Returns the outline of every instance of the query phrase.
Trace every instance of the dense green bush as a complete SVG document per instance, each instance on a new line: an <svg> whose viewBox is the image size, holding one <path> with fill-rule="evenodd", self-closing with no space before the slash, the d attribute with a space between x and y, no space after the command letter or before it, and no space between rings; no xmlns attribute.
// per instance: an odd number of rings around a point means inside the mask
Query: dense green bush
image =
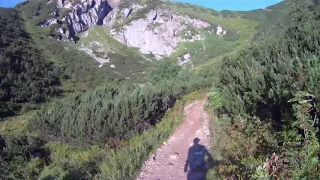
<svg viewBox="0 0 320 180"><path fill-rule="evenodd" d="M257 115L264 110L269 110L270 114L276 116L276 112L279 115L285 112L287 108L287 101L294 97L295 93L301 90L307 90L313 93L318 97L318 79L319 57L319 44L320 32L316 30L314 26L306 25L302 26L288 28L285 33L281 36L273 38L245 50L240 53L236 60L228 58L224 58L224 64L220 76L221 78L219 86L224 89L225 98L229 101L226 101L227 112L232 114L245 113L250 113L253 115Z"/></svg>
<svg viewBox="0 0 320 180"><path fill-rule="evenodd" d="M227 127L227 131L233 131L243 138L237 140L232 136L228 137L233 140L229 145L242 144L249 147L239 151L241 156L236 157L234 153L240 149L234 146L224 147L228 153L224 154L224 161L219 168L219 172L223 172L224 178L230 177L259 179L263 178L276 179L317 179L320 173L319 168L319 159L317 153L319 149L319 127L318 110L320 105L316 103L320 97L319 89L320 85L320 33L319 4L314 1L303 2L299 1L292 1L293 5L290 22L282 25L283 30L278 30L277 34L267 37L242 51L233 57L226 57L223 62L218 81L209 98L209 104L216 105L222 120L229 121L232 130ZM268 135L272 141L258 142L251 145L247 143L256 139L253 137L245 137L251 134L246 130L250 124L259 124L250 127L251 131L263 134L276 134L275 138ZM273 162L270 168L266 165L263 169L263 164ZM269 129L260 127L271 124ZM272 158L264 161L265 157ZM244 126L244 129L238 128Z"/></svg>
<svg viewBox="0 0 320 180"><path fill-rule="evenodd" d="M49 141L62 142L66 142L74 144L82 144L86 145L99 144L99 145L108 144L116 146L120 140L131 138L157 124L163 116L168 108L172 107L176 99L189 92L203 87L209 84L207 79L191 72L187 70L179 70L178 66L165 65L160 65L152 76L151 81L155 84L146 84L141 86L129 84L114 84L110 83L86 93L65 98L39 111L29 125L31 131L40 131L41 137Z"/></svg>
<svg viewBox="0 0 320 180"><path fill-rule="evenodd" d="M59 70L53 67L52 64L45 62L37 50L32 45L32 40L24 30L24 26L23 21L15 10L1 9L0 18L0 29L1 33L0 38L0 64L1 68L0 73L0 119L1 119L19 112L22 103L32 102L36 103L41 102L49 95L54 95L59 93L59 89L57 87L59 84L58 73L59 75ZM8 14L12 14L9 17Z"/></svg>
<svg viewBox="0 0 320 180"><path fill-rule="evenodd" d="M156 123L167 108L171 107L174 101L172 94L165 89L151 86L139 87L136 88L129 85L115 86L117 85L107 85L82 95L77 95L62 100L39 112L30 125L32 131L41 130L41 134L45 139L53 141L70 142L89 144L101 144L108 143L110 144L118 142L118 140L132 138L138 133L148 129L151 125Z"/></svg>
<svg viewBox="0 0 320 180"><path fill-rule="evenodd" d="M40 169L42 169L45 163L46 159L46 153L44 149L42 149L43 142L36 137L23 135L9 135L1 136L0 134L0 179L8 179L6 178L15 179L32 179L35 175L39 174ZM37 156L38 156L44 159L34 158ZM31 163L33 165L31 168Z"/></svg>

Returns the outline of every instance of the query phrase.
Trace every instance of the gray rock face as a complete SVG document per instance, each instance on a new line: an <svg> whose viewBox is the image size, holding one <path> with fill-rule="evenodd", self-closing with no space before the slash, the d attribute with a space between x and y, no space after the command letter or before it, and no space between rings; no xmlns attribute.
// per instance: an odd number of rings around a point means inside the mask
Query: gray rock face
<svg viewBox="0 0 320 180"><path fill-rule="evenodd" d="M147 5L142 5L134 3L133 3L131 4L130 5L130 6L119 10L119 16L120 14L118 21L119 22L121 22L130 17L131 14L132 16L132 14L140 9L147 7L145 6Z"/></svg>
<svg viewBox="0 0 320 180"><path fill-rule="evenodd" d="M154 10L151 10L146 16L146 18L143 18L133 21L129 24L125 26L121 30L117 32L113 30L111 33L115 39L119 40L119 41L128 46L135 47L139 48L141 53L148 54L152 53L153 54L160 59L164 57L169 56L174 53L180 41L189 41L184 39L180 35L181 32L191 27L197 29L205 28L210 26L210 24L201 20L191 18L187 16L182 16L177 13L173 12L169 9L162 9L158 8ZM201 37L198 33L192 41L201 39Z"/></svg>
<svg viewBox="0 0 320 180"><path fill-rule="evenodd" d="M68 27L68 31L66 34L67 38L73 38L75 34L85 31L89 28L95 25L102 25L106 16L113 10L113 7L110 5L115 3L114 1L110 0L81 0L76 5L72 4L73 1L69 0L58 0L57 3L57 8L61 10L64 9L73 9L66 15L65 20L66 22Z"/></svg>
<svg viewBox="0 0 320 180"><path fill-rule="evenodd" d="M49 26L53 24L57 23L57 19L53 18L52 19L48 19L44 21L39 24L40 27L44 27Z"/></svg>
<svg viewBox="0 0 320 180"><path fill-rule="evenodd" d="M188 54L184 54L182 57L178 57L178 64L181 66L186 65L191 63L191 58L192 58L190 53L186 53Z"/></svg>
<svg viewBox="0 0 320 180"><path fill-rule="evenodd" d="M223 36L224 35L228 32L221 27L223 26L218 25L216 29L217 29L216 34L219 35Z"/></svg>
<svg viewBox="0 0 320 180"><path fill-rule="evenodd" d="M91 27L97 25L104 25L109 32L110 35L122 43L130 47L134 47L139 48L140 52L144 54L153 54L158 60L171 55L176 51L179 42L191 42L204 39L199 33L200 29L209 27L210 24L201 20L181 15L165 5L161 5L150 8L148 5L136 3L129 1L121 6L119 6L120 0L56 0L56 9L51 13L57 17L64 12L65 14L60 23L62 25L56 28L56 31L59 36L59 40L67 38L75 41L75 35L85 31ZM41 24L41 27L48 26L59 21L56 19L48 19ZM111 27L119 27L114 29ZM191 28L193 33L190 32Z"/></svg>

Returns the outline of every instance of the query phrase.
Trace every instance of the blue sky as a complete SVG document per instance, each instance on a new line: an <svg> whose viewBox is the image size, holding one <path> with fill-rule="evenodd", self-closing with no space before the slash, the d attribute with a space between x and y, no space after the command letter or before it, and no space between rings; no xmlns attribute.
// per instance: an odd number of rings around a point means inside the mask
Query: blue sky
<svg viewBox="0 0 320 180"><path fill-rule="evenodd" d="M0 0L0 7L13 7L17 4L25 0Z"/></svg>
<svg viewBox="0 0 320 180"><path fill-rule="evenodd" d="M201 6L208 7L217 10L222 10L226 9L229 10L251 10L255 9L264 8L271 5L281 2L283 0L175 0L173 1L183 2L200 5Z"/></svg>
<svg viewBox="0 0 320 180"><path fill-rule="evenodd" d="M225 9L232 10L249 10L268 7L267 6L275 4L281 1L282 0L175 0L173 1L185 2L198 5L208 7L217 10L221 10ZM0 0L0 7L12 7L18 3L24 1L22 0Z"/></svg>

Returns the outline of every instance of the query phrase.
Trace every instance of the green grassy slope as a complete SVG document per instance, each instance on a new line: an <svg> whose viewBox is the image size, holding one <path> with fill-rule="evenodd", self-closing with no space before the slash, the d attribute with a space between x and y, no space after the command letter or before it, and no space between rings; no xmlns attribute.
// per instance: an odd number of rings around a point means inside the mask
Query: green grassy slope
<svg viewBox="0 0 320 180"><path fill-rule="evenodd" d="M111 41L112 47L118 47L117 53L109 53L109 55L118 69L114 70L109 68L98 68L99 63L84 52L79 50L79 44L74 45L74 44L67 42L59 41L55 39L48 37L52 32L52 27L41 28L36 25L41 21L36 19L40 18L43 20L51 7L46 6L36 0L34 0L19 8L23 17L26 21L26 28L35 42L35 47L45 56L47 60L52 62L62 70L61 80L65 91L70 92L86 91L104 83L112 81L116 79L124 79L128 77L134 81L139 82L145 81L144 80L142 72L147 69L149 62L145 61L137 52L121 45L106 34L102 34L106 41L100 38L98 41L101 43ZM94 39L89 39L83 38L83 42L95 40L99 37L92 37ZM95 28L100 30L95 31L94 27L93 31L95 36L95 32L102 32L100 28ZM40 8L36 13L33 8ZM31 15L37 13L41 15L35 16Z"/></svg>
<svg viewBox="0 0 320 180"><path fill-rule="evenodd" d="M278 29L282 27L276 25L282 24L286 24L290 22L290 15L289 15L292 2L291 0L286 0L274 5L270 6L265 9L260 9L249 11L242 11L236 12L240 17L245 19L258 21L260 23L259 24L256 28L257 32L254 37L254 40L258 40L266 36L267 33L271 34L278 33Z"/></svg>
<svg viewBox="0 0 320 180"><path fill-rule="evenodd" d="M129 79L139 82L144 81L144 74L148 72L148 68L154 64L148 60L153 60L152 56L140 54L137 49L128 48L114 40L103 28L97 27L78 35L80 41L75 45L57 42L53 43L45 37L50 35L55 37L53 30L55 26L40 28L35 26L45 19L51 17L50 13L53 9L54 4L47 4L38 0L32 0L28 3L20 7L23 17L27 20L26 25L29 32L32 32L38 47L43 46L43 44L50 44L47 47L41 48L50 60L58 64L66 70L66 77L63 81L68 90L76 89L77 90L84 90L95 86L101 82L107 81L106 77ZM135 3L147 4L147 6L135 12L127 19L119 24L116 24L114 28L119 28L139 18L144 18L146 13L158 6L168 7L182 15L187 15L191 17L203 20L212 24L212 28L207 29L199 32L205 39L193 42L184 42L180 43L176 53L168 58L174 60L186 53L190 53L193 57L192 61L195 66L201 65L220 56L240 49L249 42L256 32L256 28L259 24L257 20L240 18L240 16L232 17L223 15L219 12L209 9L188 4L174 3L168 1L140 0L135 1ZM95 55L99 57L111 58L111 62L107 64L101 69L97 69L97 64L94 59L77 50L82 47L88 48L94 51ZM215 30L216 25L221 25L229 32L223 37L218 36L213 32L209 33L209 31ZM59 43L65 46L68 52L61 49L59 52L53 51L48 47L57 47ZM66 60L65 56L72 57L66 54L81 54L82 57L73 58L73 60ZM132 2L125 1L120 5L119 9L129 6ZM101 51L99 52L95 50L97 44L99 44ZM63 50L65 55L64 57L59 56ZM71 80L67 77L77 77ZM92 77L89 79L82 76L88 76ZM113 64L116 68L109 68ZM77 60L79 65L74 66ZM92 41L96 42L94 46ZM84 67L87 62L88 66ZM45 41L49 43L41 43ZM191 32L194 29L190 28Z"/></svg>
<svg viewBox="0 0 320 180"><path fill-rule="evenodd" d="M126 46L114 39L108 34L106 29L101 26L96 26L85 32L78 34L79 40L75 46L77 49L86 48L92 50L94 55L99 58L104 58L106 59L110 58L110 62L104 65L104 69L108 71L113 72L123 78L134 79L143 78L148 71L150 65L154 59L146 55L141 54L138 50L134 48L130 48ZM115 68L110 67L113 64Z"/></svg>
<svg viewBox="0 0 320 180"><path fill-rule="evenodd" d="M250 19L245 19L238 16L223 16L220 12L210 9L189 4L166 2L168 6L180 14L205 21L211 24L211 27L200 31L200 33L204 38L204 40L197 41L193 42L183 42L179 44L179 48L177 52L173 55L174 58L178 57L188 52L193 56L193 64L196 66L204 64L211 61L220 56L236 51L240 49L244 46L248 44L256 33L256 28L260 22ZM225 36L218 36L215 34L216 28L219 24L221 26L228 31Z"/></svg>
<svg viewBox="0 0 320 180"><path fill-rule="evenodd" d="M21 109L27 109L46 100L49 95L59 95L59 70L52 65L52 63L45 62L43 57L36 48L33 47L34 42L30 36L25 30L23 21L18 12L13 9L0 8L0 67L0 121L9 116L15 115L19 114Z"/></svg>

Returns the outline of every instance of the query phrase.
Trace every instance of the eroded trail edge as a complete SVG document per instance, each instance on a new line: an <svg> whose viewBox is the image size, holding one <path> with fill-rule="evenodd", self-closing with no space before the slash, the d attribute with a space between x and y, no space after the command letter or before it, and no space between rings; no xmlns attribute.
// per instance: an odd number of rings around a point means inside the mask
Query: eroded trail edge
<svg viewBox="0 0 320 180"><path fill-rule="evenodd" d="M185 118L183 122L176 130L172 136L157 150L155 154L150 157L145 163L137 179L138 180L167 180L171 179L178 180L187 180L187 174L184 170L185 165L188 155L188 151L191 146L193 146L193 141L196 137L200 139L200 144L204 146L208 149L210 149L209 144L210 144L209 115L205 111L205 104L206 100L200 100L188 105L184 109Z"/></svg>

